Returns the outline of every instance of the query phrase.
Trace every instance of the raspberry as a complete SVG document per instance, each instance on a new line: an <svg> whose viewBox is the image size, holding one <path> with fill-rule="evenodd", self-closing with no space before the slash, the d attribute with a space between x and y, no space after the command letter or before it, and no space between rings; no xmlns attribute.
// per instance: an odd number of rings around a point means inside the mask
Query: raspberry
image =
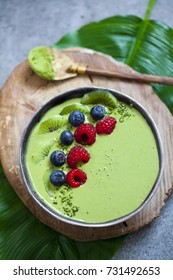
<svg viewBox="0 0 173 280"><path fill-rule="evenodd" d="M87 178L87 176L82 170L78 169L73 169L69 171L66 176L66 180L69 186L75 188L76 188L80 186L86 182Z"/></svg>
<svg viewBox="0 0 173 280"><path fill-rule="evenodd" d="M67 162L69 167L73 169L75 169L78 162L81 161L85 163L89 162L90 156L87 150L86 151L83 147L79 146L76 146L72 148L69 152L67 158Z"/></svg>
<svg viewBox="0 0 173 280"><path fill-rule="evenodd" d="M95 127L91 124L82 124L80 125L79 125L75 131L74 135L75 139L78 143L80 143L84 145L92 145L96 140L96 131Z"/></svg>
<svg viewBox="0 0 173 280"><path fill-rule="evenodd" d="M115 118L111 117L107 117L97 123L96 126L96 130L98 134L111 134L113 131L115 127L117 122Z"/></svg>

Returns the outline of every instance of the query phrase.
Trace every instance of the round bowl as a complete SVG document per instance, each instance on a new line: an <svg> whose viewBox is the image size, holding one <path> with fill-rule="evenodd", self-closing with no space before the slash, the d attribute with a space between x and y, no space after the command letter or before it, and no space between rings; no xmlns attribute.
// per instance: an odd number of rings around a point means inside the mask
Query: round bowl
<svg viewBox="0 0 173 280"><path fill-rule="evenodd" d="M151 199L159 186L163 170L163 150L160 136L157 128L155 123L152 118L143 106L141 105L135 100L128 96L123 93L116 91L112 89L96 87L84 87L70 90L59 95L49 101L38 110L33 116L29 123L24 132L21 140L20 153L20 165L22 177L25 185L30 194L36 203L50 215L57 219L61 221L72 225L76 225L84 227L102 227L114 225L118 224L132 217L142 210L145 206ZM159 164L159 171L156 179L149 193L145 199L138 208L128 214L113 220L100 223L90 223L83 221L73 219L60 214L55 211L42 201L38 194L32 186L29 179L28 172L26 166L25 157L28 139L29 136L36 123L38 123L46 112L51 108L69 99L81 97L85 94L98 89L104 90L108 91L115 96L118 100L123 102L129 105L133 102L133 107L139 111L145 119L150 127L154 136L158 152Z"/></svg>

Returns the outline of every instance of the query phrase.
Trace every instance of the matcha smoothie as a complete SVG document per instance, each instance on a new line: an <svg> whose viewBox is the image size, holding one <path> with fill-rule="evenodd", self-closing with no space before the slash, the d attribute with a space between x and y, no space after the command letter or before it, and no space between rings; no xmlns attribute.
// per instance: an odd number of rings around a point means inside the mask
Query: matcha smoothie
<svg viewBox="0 0 173 280"><path fill-rule="evenodd" d="M159 170L159 160L157 147L155 139L150 127L141 113L134 108L133 104L128 105L117 100L114 96L107 92L99 92L94 91L81 98L70 99L61 104L49 109L31 131L27 145L27 151L25 157L26 166L31 185L43 202L56 212L71 219L82 221L89 223L98 223L107 222L118 218L128 214L137 209L147 197L151 190L156 180ZM77 128L69 122L69 115L76 110L80 112L84 115L84 124L93 124L94 130L99 122L103 123L106 118L116 120L116 124L110 133L105 133L95 132L95 139L93 143L89 145L77 142L75 137L71 144L67 145L61 142L60 138L61 134L64 130L69 130L74 135ZM70 169L67 159L70 152L76 146L83 147L89 155L89 160L85 162L79 161L76 165L76 169L82 170L86 176L85 181L78 187L72 187L66 182L59 186L52 184L50 176L54 170L62 170L66 176ZM58 167L51 163L50 156L55 150L62 151L66 157L65 163ZM91 114L91 109L97 105L101 105L104 109L104 115L101 120L95 119ZM94 97L100 95L99 99Z"/></svg>

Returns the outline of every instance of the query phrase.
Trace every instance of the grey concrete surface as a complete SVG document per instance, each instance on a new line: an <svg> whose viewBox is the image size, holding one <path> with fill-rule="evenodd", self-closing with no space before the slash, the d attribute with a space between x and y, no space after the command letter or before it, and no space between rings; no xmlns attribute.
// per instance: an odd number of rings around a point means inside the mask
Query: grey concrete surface
<svg viewBox="0 0 173 280"><path fill-rule="evenodd" d="M87 23L115 15L124 15L131 14L143 17L149 0L70 0L0 0L0 87L1 87L15 66L25 59L30 49L39 45L50 45L60 39L64 34L74 30ZM125 242L118 252L115 254L114 259L169 259L173 260L173 195L171 195L161 213L160 217L154 220L151 224L140 230L129 235ZM161 21L173 27L173 1L169 0L157 0L151 15L152 19Z"/></svg>

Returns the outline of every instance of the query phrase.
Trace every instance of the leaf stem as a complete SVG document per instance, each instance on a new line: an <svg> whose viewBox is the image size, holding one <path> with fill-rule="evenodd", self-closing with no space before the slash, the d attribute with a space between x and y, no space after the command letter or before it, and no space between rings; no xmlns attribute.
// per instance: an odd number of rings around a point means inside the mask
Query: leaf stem
<svg viewBox="0 0 173 280"><path fill-rule="evenodd" d="M147 28L149 18L152 10L154 6L156 0L149 0L147 8L143 19L140 26L137 34L136 39L132 44L128 55L126 60L126 64L132 66L133 64L134 59L139 48L143 37Z"/></svg>
<svg viewBox="0 0 173 280"><path fill-rule="evenodd" d="M144 20L148 20L150 16L152 10L155 4L156 0L149 0L147 8L145 13Z"/></svg>

